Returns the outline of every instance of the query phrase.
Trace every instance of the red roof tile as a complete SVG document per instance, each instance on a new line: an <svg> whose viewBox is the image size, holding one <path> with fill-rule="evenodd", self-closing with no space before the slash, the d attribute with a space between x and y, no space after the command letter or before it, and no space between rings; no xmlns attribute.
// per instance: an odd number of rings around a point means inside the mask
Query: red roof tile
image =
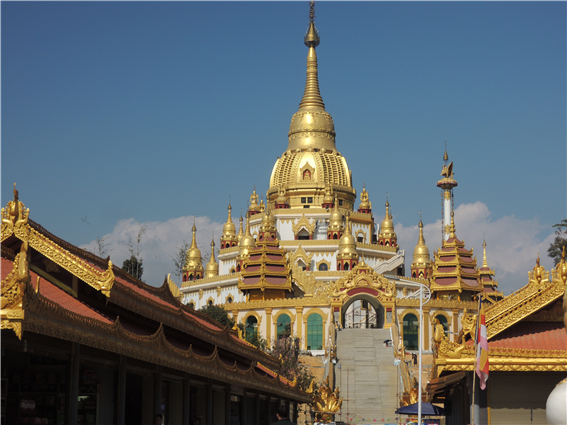
<svg viewBox="0 0 567 425"><path fill-rule="evenodd" d="M531 349L544 350L554 350L567 351L567 334L563 323L559 322L531 322L523 321L505 330L490 340L489 341L489 348Z"/></svg>
<svg viewBox="0 0 567 425"><path fill-rule="evenodd" d="M14 266L13 262L7 259L2 257L1 260L1 270L0 268L1 276L1 280L3 281L12 271Z"/></svg>
<svg viewBox="0 0 567 425"><path fill-rule="evenodd" d="M40 278L40 294L57 305L66 310L84 317L94 319L112 325L113 321L107 317L81 301L75 298L47 280ZM31 283L34 289L37 287L37 283L38 275L34 272L30 270Z"/></svg>

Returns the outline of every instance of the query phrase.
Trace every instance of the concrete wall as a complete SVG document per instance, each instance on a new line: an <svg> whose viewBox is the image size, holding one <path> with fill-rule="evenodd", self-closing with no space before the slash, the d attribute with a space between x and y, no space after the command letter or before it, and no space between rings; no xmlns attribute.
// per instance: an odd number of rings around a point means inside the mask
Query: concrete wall
<svg viewBox="0 0 567 425"><path fill-rule="evenodd" d="M489 379L489 402L492 424L547 424L545 414L546 400L556 384L566 377L567 373L555 372L490 372Z"/></svg>

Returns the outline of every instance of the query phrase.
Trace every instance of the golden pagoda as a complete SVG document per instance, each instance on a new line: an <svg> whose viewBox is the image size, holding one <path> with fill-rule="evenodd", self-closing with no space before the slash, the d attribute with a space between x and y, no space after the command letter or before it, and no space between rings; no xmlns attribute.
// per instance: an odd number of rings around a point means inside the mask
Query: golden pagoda
<svg viewBox="0 0 567 425"><path fill-rule="evenodd" d="M341 270L345 271L352 270L357 264L359 259L359 255L356 249L356 239L352 234L352 230L348 214L346 217L346 222L345 231L341 237L339 243L339 252L337 255L337 270Z"/></svg>
<svg viewBox="0 0 567 425"><path fill-rule="evenodd" d="M335 129L332 116L326 111L319 89L316 48L321 42L312 16L303 42L308 48L306 83L303 97L299 105L299 110L292 116L288 136L288 148L276 162L273 169L267 196L269 202L273 204L278 197L280 188L285 187L287 200L291 208L304 206L321 207L324 202L326 186L330 185L338 197L340 206L352 208L356 197L356 191L352 186L352 177L345 158L337 150L335 143Z"/></svg>
<svg viewBox="0 0 567 425"><path fill-rule="evenodd" d="M240 271L245 260L248 256L250 250L256 246L256 242L254 238L250 232L250 213L247 213L246 218L246 228L245 232L238 245L239 249L237 259L237 263L236 271Z"/></svg>
<svg viewBox="0 0 567 425"><path fill-rule="evenodd" d="M329 220L329 224L327 228L327 239L340 239L344 231L343 221L343 217L342 213L338 210L338 198L336 195L335 197L333 209L330 215Z"/></svg>
<svg viewBox="0 0 567 425"><path fill-rule="evenodd" d="M423 223L420 216L419 229L419 235L418 242L414 250L413 257L413 261L411 265L411 277L416 278L427 279L431 277L431 260L429 250L425 242L423 231Z"/></svg>
<svg viewBox="0 0 567 425"><path fill-rule="evenodd" d="M236 236L237 246L239 246L242 238L244 236L243 227L243 220L242 215L241 213L239 220L239 231L237 235Z"/></svg>
<svg viewBox="0 0 567 425"><path fill-rule="evenodd" d="M385 213L385 217L381 224L380 228L380 232L378 238L378 244L384 246L397 247L397 236L395 231L391 213L390 212L390 206L387 198L385 206L386 209Z"/></svg>
<svg viewBox="0 0 567 425"><path fill-rule="evenodd" d="M201 252L197 246L196 239L196 232L197 230L195 224L193 224L192 231L192 240L191 245L186 254L185 266L183 268L183 282L190 281L201 279L203 276L203 272Z"/></svg>
<svg viewBox="0 0 567 425"><path fill-rule="evenodd" d="M483 288L479 281L479 274L476 268L476 258L473 258L473 249L469 250L465 249L465 243L457 238L454 221L454 214L452 211L449 237L446 241L442 239L442 246L438 251L434 252L434 261L432 275L432 283L430 288L436 298L441 299L451 299L467 301L473 300L476 294L482 292Z"/></svg>
<svg viewBox="0 0 567 425"><path fill-rule="evenodd" d="M215 251L214 235L213 233L213 238L211 242L211 252L209 261L205 267L205 272L204 277L207 278L218 276L219 272L219 266L215 258Z"/></svg>
<svg viewBox="0 0 567 425"><path fill-rule="evenodd" d="M289 267L284 249L279 247L279 243L276 237L276 228L269 210L267 211L263 218L258 239L256 246L249 249L248 257L243 262L241 277L238 282L238 287L247 297L249 301L261 300L278 299L285 298L285 293L292 291L292 285Z"/></svg>
<svg viewBox="0 0 567 425"><path fill-rule="evenodd" d="M223 226L223 233L221 237L221 249L233 247L237 245L237 237L235 231L235 226L232 220L231 213L232 208L229 202L228 209L228 217L226 222Z"/></svg>

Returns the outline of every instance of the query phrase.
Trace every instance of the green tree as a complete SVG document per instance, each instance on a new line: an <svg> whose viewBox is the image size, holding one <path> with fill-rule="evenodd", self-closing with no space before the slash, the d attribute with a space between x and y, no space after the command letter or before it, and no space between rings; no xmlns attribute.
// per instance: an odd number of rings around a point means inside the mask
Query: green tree
<svg viewBox="0 0 567 425"><path fill-rule="evenodd" d="M135 278L141 280L143 272L143 261L141 258L139 259L133 254L131 257L123 262L122 269Z"/></svg>
<svg viewBox="0 0 567 425"><path fill-rule="evenodd" d="M234 320L229 316L227 311L223 307L215 305L209 305L202 307L199 311L207 315L218 322L224 326L228 325L232 328L234 325Z"/></svg>
<svg viewBox="0 0 567 425"><path fill-rule="evenodd" d="M174 264L174 275L179 277L180 281L182 279L183 271L186 261L186 257L187 251L190 247L190 243L185 240L184 239L180 246L176 247L175 255L170 256Z"/></svg>
<svg viewBox="0 0 567 425"><path fill-rule="evenodd" d="M304 390L308 389L314 378L309 369L299 362L300 340L301 339L291 336L291 329L288 330L286 325L286 331L284 331L276 341L274 347L270 353L276 357L281 357L282 363L279 374L292 381L296 378L299 388Z"/></svg>
<svg viewBox="0 0 567 425"><path fill-rule="evenodd" d="M563 249L565 248L567 251L567 219L564 219L559 223L552 226L556 229L555 234L556 236L554 240L550 245L548 252L548 256L554 260L554 265L556 265L560 262Z"/></svg>

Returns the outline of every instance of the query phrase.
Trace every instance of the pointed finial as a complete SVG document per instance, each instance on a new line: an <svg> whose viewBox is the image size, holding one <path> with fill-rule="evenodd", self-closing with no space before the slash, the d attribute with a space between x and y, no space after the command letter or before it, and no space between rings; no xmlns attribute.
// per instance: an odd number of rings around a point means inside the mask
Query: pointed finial
<svg viewBox="0 0 567 425"><path fill-rule="evenodd" d="M455 235L456 228L455 230L454 215L454 211L451 211L451 218L450 233L449 237L452 238L456 238L456 233Z"/></svg>
<svg viewBox="0 0 567 425"><path fill-rule="evenodd" d="M486 250L486 243L484 237L484 233L483 236L483 262L482 267L488 267L487 261Z"/></svg>
<svg viewBox="0 0 567 425"><path fill-rule="evenodd" d="M196 231L196 219L194 214L194 220L193 224L192 231Z"/></svg>
<svg viewBox="0 0 567 425"><path fill-rule="evenodd" d="M365 189L365 182L363 182L363 189Z"/></svg>
<svg viewBox="0 0 567 425"><path fill-rule="evenodd" d="M419 227L423 227L422 218L422 214L421 210L419 211L420 219Z"/></svg>
<svg viewBox="0 0 567 425"><path fill-rule="evenodd" d="M448 159L447 148L447 143L445 139L445 150L443 158L444 162L445 160L445 164L446 164L449 158Z"/></svg>

